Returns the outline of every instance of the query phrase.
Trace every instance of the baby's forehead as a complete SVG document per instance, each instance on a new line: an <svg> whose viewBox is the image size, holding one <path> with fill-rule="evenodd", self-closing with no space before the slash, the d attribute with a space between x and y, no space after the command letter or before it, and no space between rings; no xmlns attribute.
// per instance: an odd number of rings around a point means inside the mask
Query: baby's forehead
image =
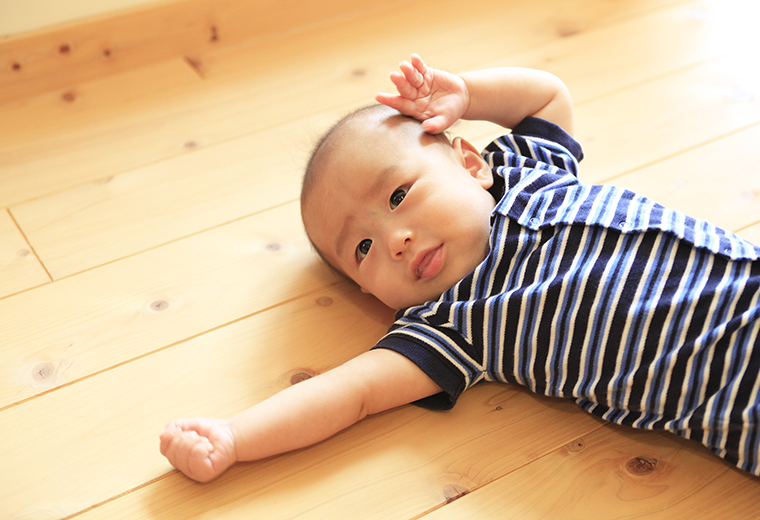
<svg viewBox="0 0 760 520"><path fill-rule="evenodd" d="M336 145L354 145L382 149L383 145L392 146L397 146L420 139L420 135L424 133L418 121L411 119L387 108L385 109L368 110L357 114L345 122L335 133Z"/></svg>
<svg viewBox="0 0 760 520"><path fill-rule="evenodd" d="M386 112L382 110L371 111L353 118L336 131L333 140L325 150L324 158L336 167L350 167L358 162L364 161L371 162L381 170L390 164L416 158L433 143L451 146L449 139L443 134L433 136L423 131L420 122L387 108Z"/></svg>

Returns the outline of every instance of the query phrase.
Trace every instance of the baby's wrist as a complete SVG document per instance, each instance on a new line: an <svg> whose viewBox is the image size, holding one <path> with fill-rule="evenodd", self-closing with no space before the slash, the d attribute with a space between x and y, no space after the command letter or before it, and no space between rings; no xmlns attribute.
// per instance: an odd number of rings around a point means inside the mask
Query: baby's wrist
<svg viewBox="0 0 760 520"><path fill-rule="evenodd" d="M242 461L242 460L238 451L240 443L239 441L240 437L240 434L236 427L233 419L223 419L219 421L221 427L229 432L230 438L232 442L232 448L231 453L233 457L233 463Z"/></svg>
<svg viewBox="0 0 760 520"><path fill-rule="evenodd" d="M470 83L467 78L465 74L458 74L459 78L461 79L463 84L462 91L462 100L463 102L462 113L459 118L467 119L467 115L470 109L471 99L471 87Z"/></svg>

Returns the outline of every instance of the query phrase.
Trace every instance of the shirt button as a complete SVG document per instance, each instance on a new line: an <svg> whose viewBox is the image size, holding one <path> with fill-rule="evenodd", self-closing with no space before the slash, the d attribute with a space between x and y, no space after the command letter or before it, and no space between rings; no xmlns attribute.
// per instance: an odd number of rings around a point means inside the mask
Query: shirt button
<svg viewBox="0 0 760 520"><path fill-rule="evenodd" d="M618 222L618 226L621 228L625 228L627 224L626 220L621 220Z"/></svg>
<svg viewBox="0 0 760 520"><path fill-rule="evenodd" d="M529 220L530 225L534 226L538 226L540 224L540 220L539 219L534 217Z"/></svg>

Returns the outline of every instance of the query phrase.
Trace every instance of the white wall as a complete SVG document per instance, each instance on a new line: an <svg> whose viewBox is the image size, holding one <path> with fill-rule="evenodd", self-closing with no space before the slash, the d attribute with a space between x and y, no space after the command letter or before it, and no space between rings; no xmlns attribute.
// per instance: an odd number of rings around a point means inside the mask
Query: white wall
<svg viewBox="0 0 760 520"><path fill-rule="evenodd" d="M0 0L0 37L25 32L108 12L140 5L167 0Z"/></svg>

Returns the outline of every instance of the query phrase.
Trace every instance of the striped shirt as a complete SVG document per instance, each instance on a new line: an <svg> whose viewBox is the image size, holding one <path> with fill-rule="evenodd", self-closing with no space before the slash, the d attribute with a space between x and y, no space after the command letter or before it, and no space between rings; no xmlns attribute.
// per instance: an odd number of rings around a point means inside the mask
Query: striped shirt
<svg viewBox="0 0 760 520"><path fill-rule="evenodd" d="M604 185L584 185L577 180L578 162L583 156L579 145L556 125L530 117L508 134L491 143L483 153L503 193L493 212L489 255L477 268L435 301L398 311L396 321L375 348L391 349L411 359L445 391L417 403L442 410L453 406L462 392L480 381L496 381L522 385L539 394L574 399L582 408L611 422L646 429L664 429L698 441L741 468L760 476L760 248L729 232L660 205L628 190Z"/></svg>

